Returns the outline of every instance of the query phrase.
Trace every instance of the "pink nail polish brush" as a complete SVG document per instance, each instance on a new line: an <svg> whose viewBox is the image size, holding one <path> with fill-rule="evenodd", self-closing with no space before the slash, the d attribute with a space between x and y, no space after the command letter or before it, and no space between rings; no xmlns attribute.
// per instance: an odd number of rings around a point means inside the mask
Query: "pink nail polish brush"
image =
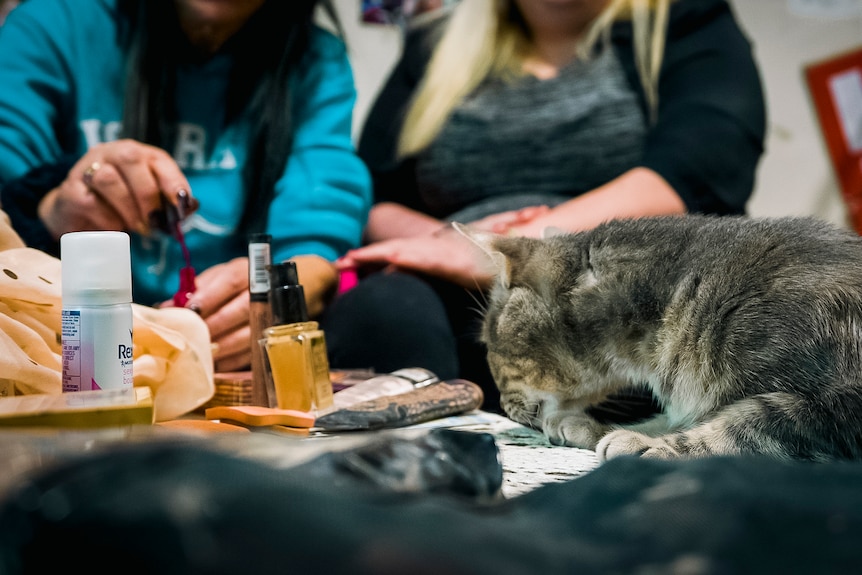
<svg viewBox="0 0 862 575"><path fill-rule="evenodd" d="M185 265L179 271L179 287L173 298L174 305L178 307L185 307L192 294L196 291L195 272L191 262L191 257L180 224L187 214L189 199L188 192L180 191L178 195L179 202L177 207L168 205L167 209L169 230L179 243L182 251Z"/></svg>

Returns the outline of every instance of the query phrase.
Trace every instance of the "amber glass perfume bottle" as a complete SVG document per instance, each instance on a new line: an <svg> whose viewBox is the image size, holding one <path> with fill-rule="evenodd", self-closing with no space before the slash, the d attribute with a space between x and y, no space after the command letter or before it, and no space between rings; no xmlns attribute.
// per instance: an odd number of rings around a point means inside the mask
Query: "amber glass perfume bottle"
<svg viewBox="0 0 862 575"><path fill-rule="evenodd" d="M270 301L272 310L273 326L264 331L263 344L269 365L269 373L273 382L278 408L311 411L321 414L333 408L333 398L325 338L316 321L309 320L302 286L299 282L295 262L287 261L282 263L269 266L270 280Z"/></svg>

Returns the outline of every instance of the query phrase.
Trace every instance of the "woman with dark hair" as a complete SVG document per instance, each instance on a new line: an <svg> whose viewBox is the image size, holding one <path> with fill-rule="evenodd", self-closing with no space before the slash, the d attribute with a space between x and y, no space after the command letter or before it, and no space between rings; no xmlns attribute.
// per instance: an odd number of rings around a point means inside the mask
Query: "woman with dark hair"
<svg viewBox="0 0 862 575"><path fill-rule="evenodd" d="M205 318L215 344L216 370L238 370L249 365L248 288L248 235L257 232L270 234L273 261L296 260L312 316L321 312L337 277L331 262L359 244L371 200L368 172L355 154L351 133L355 88L343 41L314 22L317 7L326 8L337 30L339 26L328 0L91 0L27 0L10 15L0 33L0 185L3 207L27 245L57 254L59 237L66 232L85 230L125 230L132 235L133 291L137 303L160 305L178 290L178 272L184 265L183 250L165 223L165 206L173 206L198 275L197 288L186 304Z"/></svg>

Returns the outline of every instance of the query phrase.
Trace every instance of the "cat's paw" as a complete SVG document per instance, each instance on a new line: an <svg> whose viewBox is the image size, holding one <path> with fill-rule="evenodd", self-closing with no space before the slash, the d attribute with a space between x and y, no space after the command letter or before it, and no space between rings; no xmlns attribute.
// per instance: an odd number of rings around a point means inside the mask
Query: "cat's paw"
<svg viewBox="0 0 862 575"><path fill-rule="evenodd" d="M596 447L596 454L600 461L605 461L614 457L625 455L636 455L647 458L664 459L671 459L678 458L679 454L664 440L660 437L655 438L639 433L627 430L616 430L602 437Z"/></svg>
<svg viewBox="0 0 862 575"><path fill-rule="evenodd" d="M581 412L575 414L563 412L558 412L544 417L542 424L543 431L552 445L574 447L593 450L600 438L607 432L607 428Z"/></svg>

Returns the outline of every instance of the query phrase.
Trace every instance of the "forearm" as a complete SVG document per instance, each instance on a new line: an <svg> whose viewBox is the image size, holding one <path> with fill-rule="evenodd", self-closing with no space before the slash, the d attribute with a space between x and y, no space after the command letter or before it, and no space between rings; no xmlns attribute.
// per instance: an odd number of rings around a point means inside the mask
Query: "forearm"
<svg viewBox="0 0 862 575"><path fill-rule="evenodd" d="M370 211L367 226L365 232L365 242L370 243L390 239L426 235L430 234L439 229L445 224L437 219L396 203L388 202L382 202L375 205Z"/></svg>
<svg viewBox="0 0 862 575"><path fill-rule="evenodd" d="M606 184L566 202L550 210L545 214L514 230L519 235L540 237L544 228L553 227L572 232L591 228L610 219L682 214L686 213L686 208L681 198L662 177L647 168L636 168L627 172Z"/></svg>
<svg viewBox="0 0 862 575"><path fill-rule="evenodd" d="M46 195L60 184L75 161L75 157L67 156L54 163L41 166L15 180L8 182L2 189L2 205L9 217L13 227L27 245L54 255L59 255L59 241L48 229L40 216L40 206Z"/></svg>

